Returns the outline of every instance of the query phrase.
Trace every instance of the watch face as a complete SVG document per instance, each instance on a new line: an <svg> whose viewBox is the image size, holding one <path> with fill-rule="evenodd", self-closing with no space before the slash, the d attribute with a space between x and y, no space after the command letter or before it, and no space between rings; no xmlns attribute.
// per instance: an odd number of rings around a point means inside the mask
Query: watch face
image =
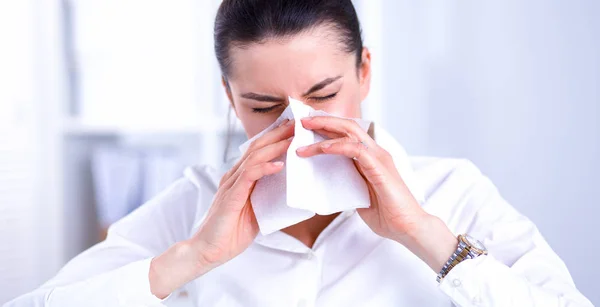
<svg viewBox="0 0 600 307"><path fill-rule="evenodd" d="M472 246L480 250L485 251L486 249L481 242L468 235L465 235L465 238L468 243Z"/></svg>

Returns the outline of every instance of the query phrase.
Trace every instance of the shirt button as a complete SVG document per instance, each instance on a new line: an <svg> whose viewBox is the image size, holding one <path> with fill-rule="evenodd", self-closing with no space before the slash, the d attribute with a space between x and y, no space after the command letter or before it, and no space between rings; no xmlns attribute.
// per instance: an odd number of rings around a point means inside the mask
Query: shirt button
<svg viewBox="0 0 600 307"><path fill-rule="evenodd" d="M312 251L308 253L307 252L306 257L309 261L310 260L314 259L315 255Z"/></svg>
<svg viewBox="0 0 600 307"><path fill-rule="evenodd" d="M459 279L454 279L452 282L453 286L456 287L460 287L462 283L461 282Z"/></svg>

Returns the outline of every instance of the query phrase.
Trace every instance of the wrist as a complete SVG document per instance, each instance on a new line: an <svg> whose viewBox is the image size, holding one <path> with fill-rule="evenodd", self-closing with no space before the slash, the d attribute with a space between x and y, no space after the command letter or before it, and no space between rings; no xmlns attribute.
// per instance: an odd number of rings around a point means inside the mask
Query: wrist
<svg viewBox="0 0 600 307"><path fill-rule="evenodd" d="M152 259L150 266L149 274L150 286L152 294L161 299L164 299L177 289L190 281L199 277L208 271L207 267L201 264L196 250L189 241L183 241L173 245L162 254Z"/></svg>
<svg viewBox="0 0 600 307"><path fill-rule="evenodd" d="M458 244L458 239L450 230L442 220L435 216L427 214L420 221L418 226L414 230L407 234L400 240L396 240L407 248L426 263L434 272L438 273L456 249Z"/></svg>
<svg viewBox="0 0 600 307"><path fill-rule="evenodd" d="M165 272L164 268L165 266L158 263L162 262L160 256L159 256L152 259L150 263L149 276L149 281L151 293L155 296L160 299L164 299L169 296L172 291L173 287L169 285L167 276L165 276Z"/></svg>

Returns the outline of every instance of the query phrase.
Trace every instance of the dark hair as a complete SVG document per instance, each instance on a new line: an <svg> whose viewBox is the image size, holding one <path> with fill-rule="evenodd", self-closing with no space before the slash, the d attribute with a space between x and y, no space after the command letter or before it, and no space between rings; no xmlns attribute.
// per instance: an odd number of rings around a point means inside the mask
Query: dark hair
<svg viewBox="0 0 600 307"><path fill-rule="evenodd" d="M322 25L332 26L338 32L341 45L346 52L356 54L357 60L357 66L360 65L363 46L360 25L356 12L351 0L224 0L221 4L217 13L215 21L214 36L216 56L220 66L222 74L225 78L230 72L231 59L229 53L231 46L244 47L252 43L260 43L271 38L285 38Z"/></svg>

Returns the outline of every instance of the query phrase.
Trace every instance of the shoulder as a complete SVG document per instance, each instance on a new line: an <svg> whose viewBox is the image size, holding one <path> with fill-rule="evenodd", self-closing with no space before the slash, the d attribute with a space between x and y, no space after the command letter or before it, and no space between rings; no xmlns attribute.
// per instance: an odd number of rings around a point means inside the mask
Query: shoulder
<svg viewBox="0 0 600 307"><path fill-rule="evenodd" d="M432 197L442 189L450 188L455 189L464 190L486 179L478 167L469 160L465 159L433 157L412 156L410 162L414 172L415 178L425 194L426 199Z"/></svg>
<svg viewBox="0 0 600 307"><path fill-rule="evenodd" d="M193 193L196 200L197 208L200 215L207 211L214 194L217 192L220 180L226 170L226 165L216 166L205 164L198 164L186 168L184 172L184 180L191 186L193 186Z"/></svg>
<svg viewBox="0 0 600 307"><path fill-rule="evenodd" d="M115 223L109 229L109 233L118 234L124 237L134 236L139 232L142 237L148 232L148 226L151 225L164 233L171 233L170 238L180 239L185 238L190 230L204 215L210 205L219 182L215 180L219 173L218 169L205 165L188 166L182 176L157 195L131 213Z"/></svg>
<svg viewBox="0 0 600 307"><path fill-rule="evenodd" d="M430 213L442 218L453 231L466 231L468 227L481 226L483 221L492 225L495 221L506 220L519 220L523 218L514 208L503 199L496 187L488 177L484 175L478 167L469 160L463 159L428 157L410 157L414 172L415 178L425 195L424 209Z"/></svg>
<svg viewBox="0 0 600 307"><path fill-rule="evenodd" d="M195 192L195 212L193 221L191 226L191 230L193 233L204 219L212 203L214 196L218 190L220 179L229 168L231 161L216 167L212 165L205 164L201 164L188 167L184 172L184 179L194 186Z"/></svg>
<svg viewBox="0 0 600 307"><path fill-rule="evenodd" d="M155 197L148 202L162 202L167 201L171 202L175 199L181 200L186 199L194 200L203 195L211 195L215 193L218 187L219 181L223 173L220 167L215 167L211 165L203 164L195 165L186 167L183 173L183 176L170 185Z"/></svg>

